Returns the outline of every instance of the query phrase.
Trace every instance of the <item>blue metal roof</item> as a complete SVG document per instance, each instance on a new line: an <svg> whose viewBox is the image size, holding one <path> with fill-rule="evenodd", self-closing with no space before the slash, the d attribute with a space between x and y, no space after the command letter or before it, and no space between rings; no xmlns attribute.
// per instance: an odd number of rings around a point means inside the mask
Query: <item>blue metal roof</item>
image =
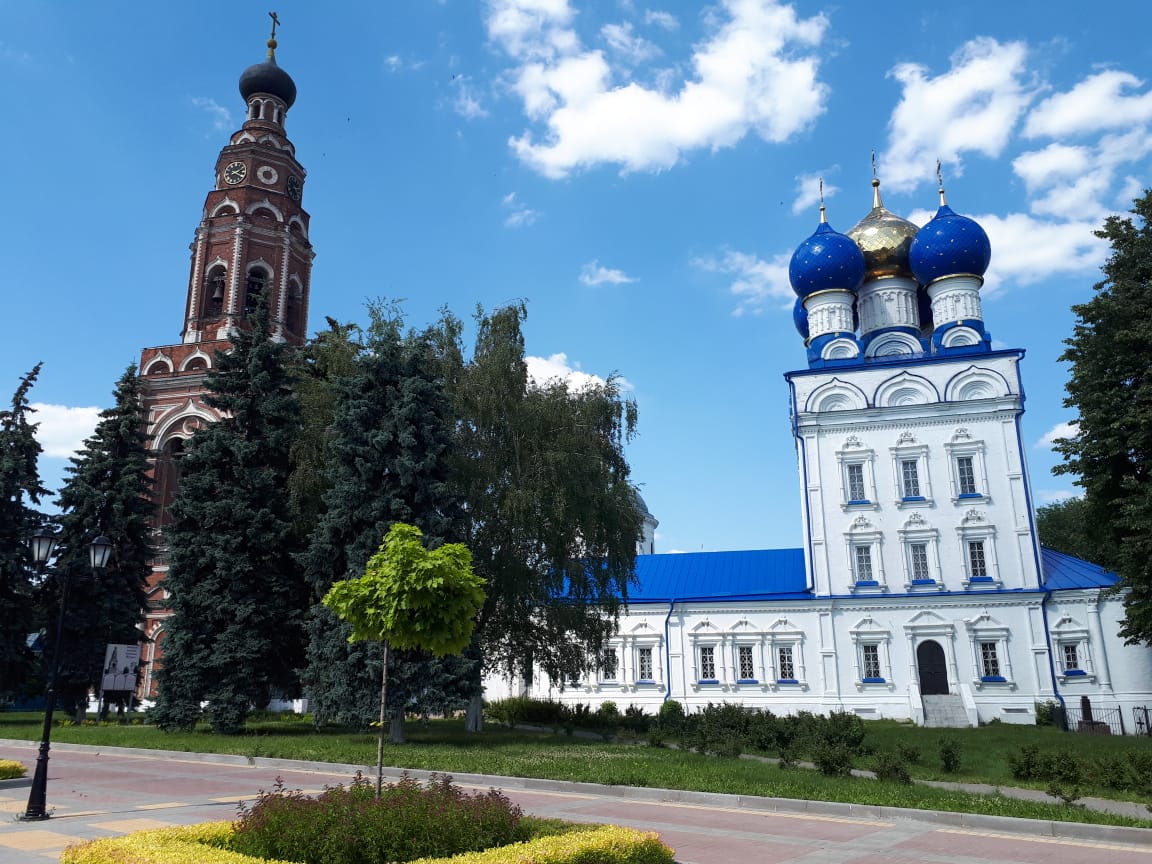
<svg viewBox="0 0 1152 864"><path fill-rule="evenodd" d="M1111 587L1119 582L1118 576L1102 567L1046 547L1042 547L1043 586L1049 590L1067 590L1101 588Z"/></svg>
<svg viewBox="0 0 1152 864"><path fill-rule="evenodd" d="M639 555L636 559L636 573L638 584L629 589L628 603L651 603L690 600L810 600L814 596L807 590L803 549L790 549Z"/></svg>

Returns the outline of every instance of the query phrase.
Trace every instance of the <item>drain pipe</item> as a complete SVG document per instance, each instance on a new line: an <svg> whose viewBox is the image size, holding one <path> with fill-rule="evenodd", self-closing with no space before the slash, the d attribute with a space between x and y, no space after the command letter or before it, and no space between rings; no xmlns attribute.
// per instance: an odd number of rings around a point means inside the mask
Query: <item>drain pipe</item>
<svg viewBox="0 0 1152 864"><path fill-rule="evenodd" d="M665 646L666 655L665 670L666 684L663 702L667 702L671 697L671 686L672 682L670 660L670 638L669 623L676 601L674 597L670 599L669 608L664 624Z"/></svg>

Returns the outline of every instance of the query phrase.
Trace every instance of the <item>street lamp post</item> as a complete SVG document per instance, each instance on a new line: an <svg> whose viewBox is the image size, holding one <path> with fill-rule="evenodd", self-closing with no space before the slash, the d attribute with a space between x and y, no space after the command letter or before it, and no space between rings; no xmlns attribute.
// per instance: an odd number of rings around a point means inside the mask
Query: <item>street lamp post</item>
<svg viewBox="0 0 1152 864"><path fill-rule="evenodd" d="M59 575L62 585L56 637L48 672L47 697L41 738L34 775L26 810L19 818L23 821L40 821L50 818L46 806L46 791L50 744L50 736L54 711L59 660L70 580L67 576ZM57 538L49 532L42 530L31 538L31 547L35 564L42 570L55 550ZM90 564L94 573L106 566L114 544L106 537L98 536L89 545Z"/></svg>

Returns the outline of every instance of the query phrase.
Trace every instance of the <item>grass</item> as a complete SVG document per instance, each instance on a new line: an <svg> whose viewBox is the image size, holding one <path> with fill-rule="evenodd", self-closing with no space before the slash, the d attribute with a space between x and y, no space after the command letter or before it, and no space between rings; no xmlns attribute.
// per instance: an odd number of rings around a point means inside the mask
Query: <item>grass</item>
<svg viewBox="0 0 1152 864"><path fill-rule="evenodd" d="M435 721L427 727L410 723L408 745L387 745L384 763L393 767L677 789L853 803L1152 828L1152 819L1133 819L1061 805L1027 802L996 795L976 795L921 786L905 786L855 778L829 778L804 769L782 770L774 764L703 756L683 751L590 741L558 735L525 733L490 724L480 736L466 734L460 721ZM375 735L313 730L311 724L297 720L256 720L243 736L217 736L204 729L186 733L165 733L148 726L63 726L53 731L53 741L60 742L294 759L360 765L375 763ZM1020 786L1009 775L1005 756L1030 743L1057 749L1122 754L1132 748L1152 746L1147 739L1078 736L1032 727L999 726L946 731L961 742L963 760L961 773L946 776L939 768L936 751L942 731L880 721L870 723L867 745L882 751L903 743L921 748L923 764L911 767L915 777ZM0 738L38 739L40 718L37 714L0 714Z"/></svg>

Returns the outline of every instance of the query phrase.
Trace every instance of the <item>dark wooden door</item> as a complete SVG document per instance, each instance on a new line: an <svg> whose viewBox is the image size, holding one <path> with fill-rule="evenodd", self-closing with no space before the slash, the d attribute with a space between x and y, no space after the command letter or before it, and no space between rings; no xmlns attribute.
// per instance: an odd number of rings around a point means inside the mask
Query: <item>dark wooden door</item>
<svg viewBox="0 0 1152 864"><path fill-rule="evenodd" d="M940 695L949 693L947 667L944 650L937 641L927 640L919 644L917 648L917 660L920 685L920 691L922 695Z"/></svg>

